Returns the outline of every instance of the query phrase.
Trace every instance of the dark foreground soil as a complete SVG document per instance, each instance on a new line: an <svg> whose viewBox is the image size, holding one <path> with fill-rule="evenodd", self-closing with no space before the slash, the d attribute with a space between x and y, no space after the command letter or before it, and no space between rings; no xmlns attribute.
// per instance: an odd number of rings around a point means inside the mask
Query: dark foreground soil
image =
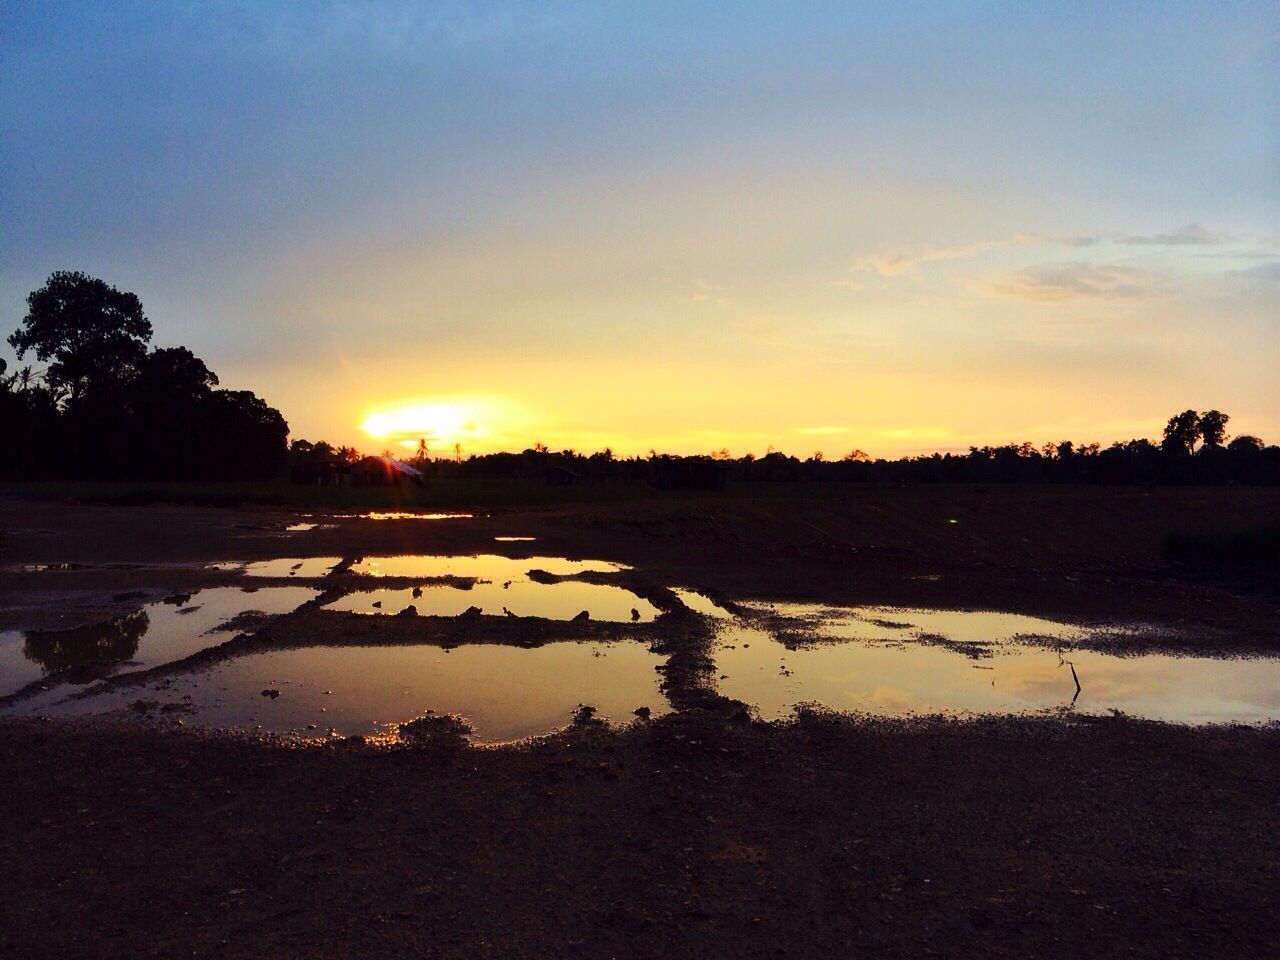
<svg viewBox="0 0 1280 960"><path fill-rule="evenodd" d="M485 751L448 738L391 749L347 742L305 747L118 722L0 720L0 958L53 957L498 957L1270 957L1280 942L1280 727L1191 729L1117 719L861 722L810 713L791 725L753 724L736 704L697 694L699 631L671 628L659 640L672 656L668 695L684 690L683 711L615 733L587 722L534 744ZM203 565L209 560L481 550L608 558L637 566L636 576L699 588L727 603L739 598L1002 608L1084 622L1155 620L1178 628L1160 642L1194 652L1270 654L1280 651L1280 598L1274 570L1195 570L1169 566L1159 548L1169 530L1275 522L1280 513L1276 491L947 489L846 491L791 501L774 494L490 511L466 523L340 519L299 539L281 532L297 515L268 510L153 506L128 508L0 500L0 628L71 627L174 592L232 581ZM357 622L303 611L260 633L258 643L359 642ZM84 564L70 570L23 572L31 562ZM494 545L493 535L537 535L534 543ZM491 642L532 642L536 637L503 637L483 623Z"/></svg>
<svg viewBox="0 0 1280 960"><path fill-rule="evenodd" d="M693 711L620 734L582 728L521 750L324 748L288 749L226 739L27 723L7 724L0 739L4 868L0 875L0 955L7 957L921 957L1267 957L1280 941L1280 732L1251 730L1196 731L1126 721L861 724L814 717L780 730Z"/></svg>

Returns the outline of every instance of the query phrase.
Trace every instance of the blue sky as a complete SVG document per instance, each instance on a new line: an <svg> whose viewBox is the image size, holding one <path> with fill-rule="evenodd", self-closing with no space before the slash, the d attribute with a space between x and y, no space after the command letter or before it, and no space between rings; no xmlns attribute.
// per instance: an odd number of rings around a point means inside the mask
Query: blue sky
<svg viewBox="0 0 1280 960"><path fill-rule="evenodd" d="M0 295L6 331L20 322L25 294L55 268L86 269L142 296L162 343L188 343L231 385L252 388L282 409L297 434L376 446L358 427L371 411L452 406L468 427L454 438L474 450L543 441L580 447L761 450L902 452L987 442L1152 435L1175 408L1216 406L1235 414L1234 429L1280 439L1280 17L1274 4L716 4L178 3L9 4L0 9Z"/></svg>

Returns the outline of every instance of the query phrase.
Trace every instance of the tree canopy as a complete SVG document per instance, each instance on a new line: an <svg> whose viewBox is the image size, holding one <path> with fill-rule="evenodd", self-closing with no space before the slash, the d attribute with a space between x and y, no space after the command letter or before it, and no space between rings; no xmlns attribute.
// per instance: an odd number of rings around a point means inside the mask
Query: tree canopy
<svg viewBox="0 0 1280 960"><path fill-rule="evenodd" d="M219 389L219 377L186 346L147 348L153 331L138 297L81 272L52 273L44 287L31 293L21 327L7 339L21 357L29 353L48 366L38 373L29 366L7 377L0 365L0 429L19 454L4 461L0 475L28 478L195 479L263 477L281 473L285 466L288 426L281 414L252 392Z"/></svg>
<svg viewBox="0 0 1280 960"><path fill-rule="evenodd" d="M135 376L145 357L153 329L138 297L78 271L55 271L43 287L28 294L28 310L21 327L7 338L21 360L30 350L38 361L50 364L44 374L45 382L58 400L75 407L87 395L120 387Z"/></svg>

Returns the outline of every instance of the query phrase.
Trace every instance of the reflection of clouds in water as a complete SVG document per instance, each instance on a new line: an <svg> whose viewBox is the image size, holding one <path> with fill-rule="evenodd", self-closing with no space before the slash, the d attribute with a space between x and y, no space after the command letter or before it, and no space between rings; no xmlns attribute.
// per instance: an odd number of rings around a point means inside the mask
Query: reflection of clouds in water
<svg viewBox="0 0 1280 960"><path fill-rule="evenodd" d="M890 715L939 711L996 714L1047 711L1071 706L1077 691L1070 667L1050 648L1012 643L994 645L992 658L980 662L993 669L976 669L974 660L944 646L917 644L904 636L894 643L881 640L822 643L790 649L760 629L729 628L722 633L715 658L724 678L718 687L723 695L755 705L766 719L788 716L795 702L812 701L837 710L868 711ZM1280 658L1249 661L1155 655L1122 658L1095 651L1070 650L1065 657L1075 664L1082 688L1073 708L1081 713L1105 713L1113 709L1139 716L1176 722L1264 722L1280 716ZM1008 627L1010 622L997 614L982 620ZM779 664L783 658L791 675L780 675ZM976 639L972 626L964 634L970 643ZM948 618L965 615L944 611Z"/></svg>
<svg viewBox="0 0 1280 960"><path fill-rule="evenodd" d="M446 649L430 645L323 647L268 651L227 660L205 671L174 677L170 686L146 691L146 699L189 704L195 712L186 718L188 723L299 733L322 737L331 727L341 734L369 734L383 725L412 719L430 710L463 714L481 740L507 740L548 733L567 725L580 703L597 707L598 716L619 723L632 722L635 708L645 706L657 717L671 709L661 689L660 657L641 643L563 641L530 648L480 643ZM29 706L43 715L67 716L121 709L139 698L139 689L130 687L79 700L67 700L59 690ZM259 694L267 680L282 693L278 698L266 699Z"/></svg>
<svg viewBox="0 0 1280 960"><path fill-rule="evenodd" d="M615 573L629 569L624 565L602 560L573 560L561 557L536 556L523 559L518 559L492 554L472 555L407 555L364 557L352 565L351 572L378 577L428 578L448 576L496 580L519 579L526 577L532 570L539 570L557 576L566 576L584 573Z"/></svg>
<svg viewBox="0 0 1280 960"><path fill-rule="evenodd" d="M1090 699L1115 699L1159 696L1169 688L1168 678L1159 666L1152 664L1141 667L1122 661L1110 664L1084 664L1074 652L1067 658L1074 663L1080 680L1083 695L1086 688ZM1056 656L1047 661L1007 657L997 660L997 682L1032 699L1047 699L1060 694L1065 689L1075 691L1070 667L1065 662L1059 667Z"/></svg>
<svg viewBox="0 0 1280 960"><path fill-rule="evenodd" d="M619 622L651 622L661 612L648 601L621 587L572 581L547 584L522 580L508 583L482 582L468 588L439 584L428 584L418 588L386 589L353 592L326 605L323 609L364 614L396 614L412 606L418 615L454 617L476 607L484 615L538 617L555 620L569 620L586 610L592 620Z"/></svg>
<svg viewBox="0 0 1280 960"><path fill-rule="evenodd" d="M877 686L870 691L866 698L868 707L891 714L904 714L913 710L918 711L923 707L905 690L897 687L887 686Z"/></svg>

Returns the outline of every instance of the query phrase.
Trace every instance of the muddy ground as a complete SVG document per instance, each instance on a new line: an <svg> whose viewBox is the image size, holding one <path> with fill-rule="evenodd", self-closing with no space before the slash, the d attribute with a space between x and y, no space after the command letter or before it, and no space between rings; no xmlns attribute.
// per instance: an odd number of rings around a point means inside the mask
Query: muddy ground
<svg viewBox="0 0 1280 960"><path fill-rule="evenodd" d="M0 956L400 957L1267 956L1280 940L1280 844L1280 730L1189 729L1117 719L864 722L814 715L790 725L761 724L698 686L700 630L678 615L655 636L628 625L609 628L665 647L678 677L666 691L684 712L616 732L585 723L534 744L484 751L447 738L391 749L347 743L305 748L119 722L0 721ZM1274 570L1190 570L1168 566L1159 549L1168 530L1239 526L1280 520L1280 495L1270 490L956 488L847 489L797 500L776 493L486 511L473 520L432 522L310 518L333 526L296 535L282 532L298 515L264 509L93 506L0 498L0 628L73 627L179 591L239 581L204 562L293 556L484 551L603 558L636 566L635 586L659 600L663 583L696 587L727 603L739 598L1000 608L1091 624L1154 619L1172 627L1158 642L1196 652L1280 653ZM304 631L332 643L369 622L304 612L238 642L291 644ZM507 625L503 642L538 642L537 625ZM20 564L69 562L82 568L23 573ZM535 543L493 543L493 535L536 535Z"/></svg>

